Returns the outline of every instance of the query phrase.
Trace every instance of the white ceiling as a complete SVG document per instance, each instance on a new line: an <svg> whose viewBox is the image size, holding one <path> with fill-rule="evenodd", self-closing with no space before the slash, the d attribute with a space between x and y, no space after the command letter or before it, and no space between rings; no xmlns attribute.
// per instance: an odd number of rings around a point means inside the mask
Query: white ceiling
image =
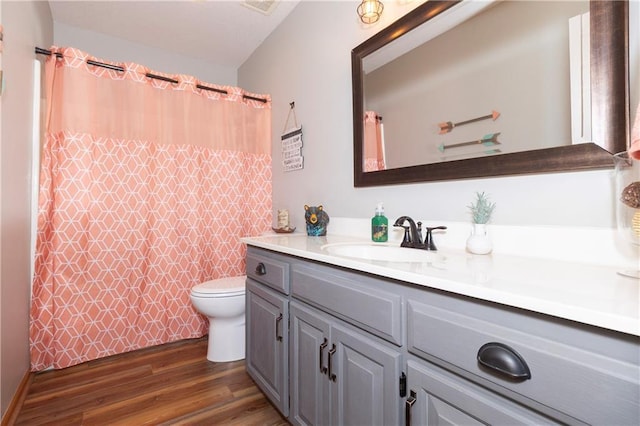
<svg viewBox="0 0 640 426"><path fill-rule="evenodd" d="M49 0L52 15L54 22L106 34L133 42L201 59L223 66L238 68L283 20L301 0L283 0L275 1L275 6L269 15L245 6L243 0L191 0L155 1L73 1ZM259 3L271 0L254 0L250 3Z"/></svg>

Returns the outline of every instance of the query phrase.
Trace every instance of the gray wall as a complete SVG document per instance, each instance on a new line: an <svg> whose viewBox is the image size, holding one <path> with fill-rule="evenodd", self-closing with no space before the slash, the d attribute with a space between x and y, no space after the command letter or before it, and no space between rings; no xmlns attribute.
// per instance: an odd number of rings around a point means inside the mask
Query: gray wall
<svg viewBox="0 0 640 426"><path fill-rule="evenodd" d="M237 72L235 68L216 65L214 59L210 62L131 42L123 39L92 31L82 29L56 22L54 28L54 44L61 47L73 47L84 51L90 55L106 61L119 62L132 62L140 64L155 71L171 74L184 74L193 76L202 81L215 84L237 86Z"/></svg>
<svg viewBox="0 0 640 426"><path fill-rule="evenodd" d="M29 333L30 263L31 163L33 74L34 46L49 46L53 40L53 27L48 3L41 1L2 1L2 23L4 27L4 51L2 55L2 67L4 72L5 86L2 96L1 129L1 192L2 196L1 219L1 279L0 283L1 299L1 409L4 414L20 382L29 369Z"/></svg>
<svg viewBox="0 0 640 426"><path fill-rule="evenodd" d="M293 223L299 227L304 224L303 204L323 204L329 215L344 217L372 217L377 202L384 201L388 218L394 218L404 214L423 219L432 224L442 221L469 221L467 206L477 191L486 191L498 205L492 222L502 225L538 225L614 227L612 174L609 170L477 179L356 189L353 184L351 69L350 54L352 49L395 19L392 9L386 5L383 20L367 29L360 25L355 12L358 2L305 1L300 3L279 27L238 70L239 85L249 90L271 94L273 101L273 209L290 209ZM281 166L280 136L291 101L295 101L297 117L303 128L304 149L304 170L284 173Z"/></svg>

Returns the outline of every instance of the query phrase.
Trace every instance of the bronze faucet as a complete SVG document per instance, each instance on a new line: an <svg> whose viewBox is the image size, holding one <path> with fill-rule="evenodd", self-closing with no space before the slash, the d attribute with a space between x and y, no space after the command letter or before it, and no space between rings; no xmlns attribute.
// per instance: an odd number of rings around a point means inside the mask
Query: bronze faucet
<svg viewBox="0 0 640 426"><path fill-rule="evenodd" d="M432 251L438 251L433 241L432 232L434 230L446 230L447 226L426 227L426 234L424 243L422 239L422 222L416 222L411 218L407 216L400 216L395 222L393 226L396 227L401 227L405 229L403 240L400 247L417 248ZM409 226L404 225L405 222L409 222Z"/></svg>

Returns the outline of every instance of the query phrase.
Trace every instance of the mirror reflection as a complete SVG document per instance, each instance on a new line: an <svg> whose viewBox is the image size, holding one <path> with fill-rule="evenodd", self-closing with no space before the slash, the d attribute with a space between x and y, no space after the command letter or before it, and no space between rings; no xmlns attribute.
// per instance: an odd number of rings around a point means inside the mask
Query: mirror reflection
<svg viewBox="0 0 640 426"><path fill-rule="evenodd" d="M362 61L364 117L363 124L363 172L372 171L513 153L590 142L589 32L589 1L538 2L534 1L500 2L464 2L447 10L399 39L364 57Z"/></svg>

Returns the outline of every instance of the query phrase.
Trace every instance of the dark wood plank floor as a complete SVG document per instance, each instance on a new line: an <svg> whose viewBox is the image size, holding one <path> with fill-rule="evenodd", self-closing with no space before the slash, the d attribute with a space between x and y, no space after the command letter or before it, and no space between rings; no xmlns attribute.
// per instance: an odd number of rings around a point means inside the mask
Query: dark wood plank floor
<svg viewBox="0 0 640 426"><path fill-rule="evenodd" d="M213 363L206 360L207 342L206 338L187 340L96 360L61 370L48 371L36 374L33 379L23 405L16 419L16 425L233 425L287 425L288 423L266 399L246 373L244 361L225 363Z"/></svg>

